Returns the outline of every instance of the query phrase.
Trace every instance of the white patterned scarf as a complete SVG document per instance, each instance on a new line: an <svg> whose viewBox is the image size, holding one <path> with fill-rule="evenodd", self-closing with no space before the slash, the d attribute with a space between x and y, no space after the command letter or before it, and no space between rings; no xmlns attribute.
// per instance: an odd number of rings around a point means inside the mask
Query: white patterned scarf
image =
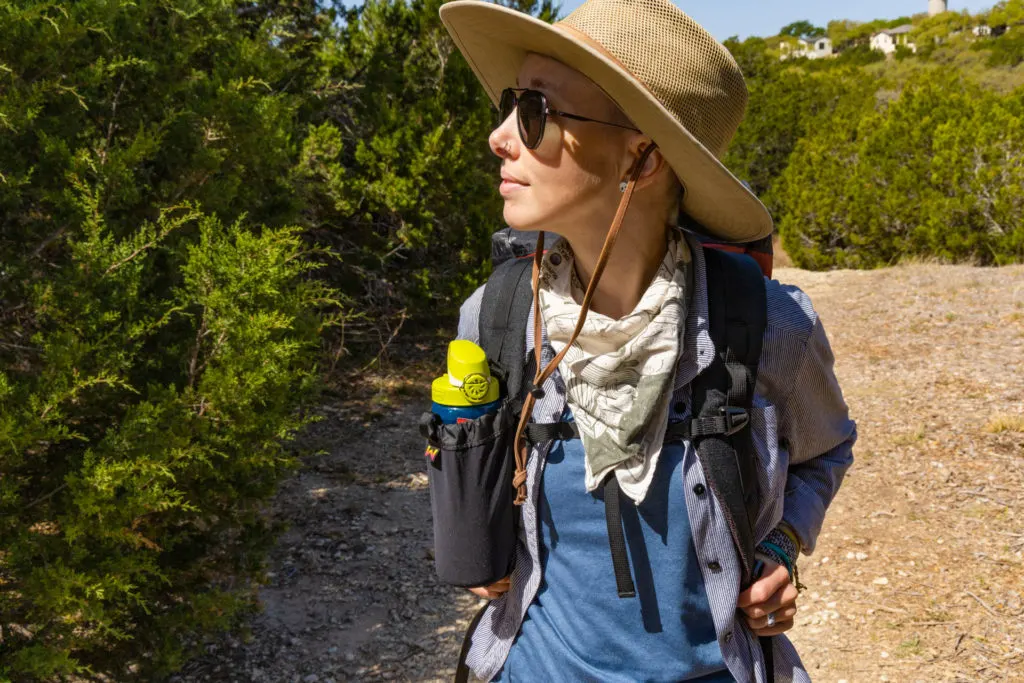
<svg viewBox="0 0 1024 683"><path fill-rule="evenodd" d="M623 492L638 504L643 501L653 477L665 436L676 367L682 344L692 272L692 259L688 244L674 230L663 262L633 312L617 320L590 310L582 331L558 367L567 387L568 402L580 431L586 457L586 491L596 490L613 469ZM565 347L578 321L584 289L575 272L573 251L567 242L561 238L543 258L539 290L540 307L548 337L557 354Z"/></svg>

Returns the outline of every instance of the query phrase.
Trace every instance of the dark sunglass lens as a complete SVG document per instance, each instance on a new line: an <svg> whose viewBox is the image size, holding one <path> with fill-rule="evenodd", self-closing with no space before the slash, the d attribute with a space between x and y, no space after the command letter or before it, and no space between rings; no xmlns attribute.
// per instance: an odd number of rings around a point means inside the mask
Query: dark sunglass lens
<svg viewBox="0 0 1024 683"><path fill-rule="evenodd" d="M505 89L502 93L499 106L499 125L509 117L516 106L516 94L510 89Z"/></svg>
<svg viewBox="0 0 1024 683"><path fill-rule="evenodd" d="M527 91L522 94L519 99L518 117L521 136L527 147L532 149L538 146L541 140L544 128L546 103L542 94L534 91Z"/></svg>

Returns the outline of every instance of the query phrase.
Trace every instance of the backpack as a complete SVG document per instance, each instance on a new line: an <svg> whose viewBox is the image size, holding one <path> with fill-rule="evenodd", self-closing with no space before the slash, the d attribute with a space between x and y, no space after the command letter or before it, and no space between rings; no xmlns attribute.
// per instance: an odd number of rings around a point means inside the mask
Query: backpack
<svg viewBox="0 0 1024 683"><path fill-rule="evenodd" d="M712 364L693 381L692 421L670 425L666 438L692 438L712 491L729 518L729 526L743 565L743 584L751 583L754 560L753 528L760 505L756 455L749 426L749 416L767 316L763 269L753 257L703 241L708 295L709 331L717 352ZM508 396L518 396L522 393L526 359L526 329L532 298L530 273L536 234L514 232L509 227L492 236L492 258L496 266L483 291L479 331L481 345L492 365L492 372L504 382ZM574 423L530 424L526 434L531 444L579 435ZM621 576L620 593L631 591L632 580ZM621 525L608 521L611 533L621 534ZM605 500L617 500L617 493ZM615 486L611 476L607 486Z"/></svg>
<svg viewBox="0 0 1024 683"><path fill-rule="evenodd" d="M731 536L741 560L743 587L753 583L755 558L754 526L760 503L756 456L750 426L750 413L767 316L764 276L771 273L771 238L747 245L722 245L702 236L708 296L709 333L717 351L711 365L692 381L692 420L670 424L665 439L689 438L696 449L710 489L726 515ZM531 271L537 233L520 233L507 228L492 235L492 260L496 268L484 287L479 328L480 342L492 366L492 373L501 379L508 396L522 396L526 363L526 329L532 300ZM635 596L620 515L617 479L613 474L605 480L606 521L618 592L623 599ZM575 423L563 422L551 424L529 424L526 439L532 444L559 438L567 439L579 436ZM769 682L773 679L771 638L761 638Z"/></svg>

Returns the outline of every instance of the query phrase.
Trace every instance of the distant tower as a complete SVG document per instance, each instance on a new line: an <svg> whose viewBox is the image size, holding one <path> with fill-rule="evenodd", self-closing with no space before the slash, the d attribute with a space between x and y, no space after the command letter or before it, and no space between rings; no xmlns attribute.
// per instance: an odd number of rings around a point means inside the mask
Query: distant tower
<svg viewBox="0 0 1024 683"><path fill-rule="evenodd" d="M938 15L947 11L947 0L929 0L928 9L928 13L929 17Z"/></svg>

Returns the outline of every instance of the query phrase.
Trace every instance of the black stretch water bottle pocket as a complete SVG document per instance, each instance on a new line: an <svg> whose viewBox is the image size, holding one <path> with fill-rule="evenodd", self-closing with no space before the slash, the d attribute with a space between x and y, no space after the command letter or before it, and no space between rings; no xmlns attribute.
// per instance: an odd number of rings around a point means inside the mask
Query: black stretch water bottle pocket
<svg viewBox="0 0 1024 683"><path fill-rule="evenodd" d="M421 431L427 440L428 473L433 521L436 572L441 582L462 587L474 587L488 585L509 575L512 569L516 540L516 511L512 483L515 466L513 447L517 416L510 402L505 400L496 412L458 424L444 424L432 413L426 413L421 422Z"/></svg>

